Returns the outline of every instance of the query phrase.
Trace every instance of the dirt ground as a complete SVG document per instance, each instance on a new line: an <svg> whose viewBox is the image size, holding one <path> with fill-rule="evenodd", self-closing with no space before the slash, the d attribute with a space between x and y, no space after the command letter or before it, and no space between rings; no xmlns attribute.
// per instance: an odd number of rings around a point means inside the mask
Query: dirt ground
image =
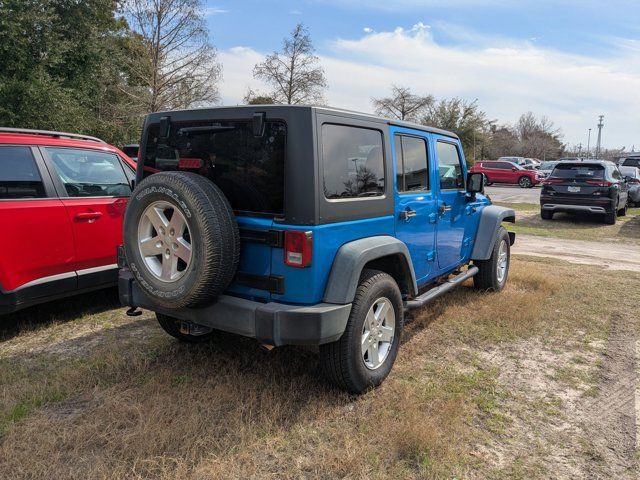
<svg viewBox="0 0 640 480"><path fill-rule="evenodd" d="M382 387L357 398L327 387L320 375L315 350L284 347L265 354L252 340L223 334L208 345L185 346L165 335L150 314L130 319L116 304L114 292L81 297L9 317L0 331L0 478L158 479L279 478L469 478L473 479L552 478L638 478L635 400L640 273L516 255L506 290L499 294L476 293L468 284L440 299L408 321L396 367Z"/></svg>
<svg viewBox="0 0 640 480"><path fill-rule="evenodd" d="M617 270L626 270L640 272L640 246L616 242L611 242L562 239L523 234L519 234L513 248L512 253L541 257L560 259L575 264L595 265Z"/></svg>

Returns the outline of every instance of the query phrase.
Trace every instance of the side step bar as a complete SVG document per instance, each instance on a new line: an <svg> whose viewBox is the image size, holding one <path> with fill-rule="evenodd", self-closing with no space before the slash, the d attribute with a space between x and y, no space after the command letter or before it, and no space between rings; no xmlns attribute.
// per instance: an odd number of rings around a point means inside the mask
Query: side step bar
<svg viewBox="0 0 640 480"><path fill-rule="evenodd" d="M410 310L419 309L431 301L476 275L479 272L478 267L471 265L466 271L462 272L453 278L437 286L412 300L405 302L405 309Z"/></svg>

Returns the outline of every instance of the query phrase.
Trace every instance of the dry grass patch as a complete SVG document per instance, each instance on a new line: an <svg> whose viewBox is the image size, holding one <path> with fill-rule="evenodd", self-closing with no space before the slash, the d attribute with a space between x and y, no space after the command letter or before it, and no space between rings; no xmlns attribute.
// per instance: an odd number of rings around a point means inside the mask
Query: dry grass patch
<svg viewBox="0 0 640 480"><path fill-rule="evenodd" d="M441 299L408 323L405 338L393 373L381 388L357 398L331 388L321 379L314 350L284 347L265 354L252 340L223 334L207 345L183 346L164 334L150 316L130 319L119 308L85 316L74 322L60 322L25 329L0 344L0 478L387 478L438 478L495 476L518 463L507 458L500 469L480 448L504 437L518 421L507 408L513 394L501 381L505 373L487 352L530 339L562 349L568 338L587 346L606 338L607 322L601 313L621 304L611 293L640 287L640 277L529 260L514 262L507 290L500 294L476 292L466 286ZM563 403L545 403L541 413L563 410Z"/></svg>
<svg viewBox="0 0 640 480"><path fill-rule="evenodd" d="M516 224L509 224L509 230L519 233L549 237L554 237L578 240L599 240L614 241L623 243L640 244L640 208L629 208L627 216L618 218L616 225L607 225L603 223L602 216L589 214L579 214L573 215L562 213L555 213L553 220L542 220L540 216L540 207L536 205L524 204L500 204L517 210Z"/></svg>

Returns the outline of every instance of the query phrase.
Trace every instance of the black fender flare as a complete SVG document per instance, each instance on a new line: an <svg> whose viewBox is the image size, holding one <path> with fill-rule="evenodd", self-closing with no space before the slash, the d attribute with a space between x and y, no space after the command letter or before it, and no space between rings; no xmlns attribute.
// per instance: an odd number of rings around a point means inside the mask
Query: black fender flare
<svg viewBox="0 0 640 480"><path fill-rule="evenodd" d="M482 209L478 228L474 242L474 246L471 255L471 260L486 260L490 258L494 245L498 229L503 221L513 223L515 223L515 211L509 208L493 205L489 205ZM514 244L515 235L510 234L511 244Z"/></svg>
<svg viewBox="0 0 640 480"><path fill-rule="evenodd" d="M338 250L334 259L326 287L323 302L337 304L345 304L353 302L363 268L370 262L384 258L393 259L394 265L401 274L410 296L415 296L417 292L417 285L414 271L409 252L405 244L396 238L384 235L355 240L342 245Z"/></svg>

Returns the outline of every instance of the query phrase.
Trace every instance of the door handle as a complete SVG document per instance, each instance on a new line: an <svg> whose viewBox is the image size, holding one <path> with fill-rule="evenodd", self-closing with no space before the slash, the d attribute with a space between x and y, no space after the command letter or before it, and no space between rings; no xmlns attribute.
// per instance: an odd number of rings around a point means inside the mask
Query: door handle
<svg viewBox="0 0 640 480"><path fill-rule="evenodd" d="M75 219L82 221L86 220L89 221L96 220L102 217L102 213L100 212L83 212L75 215Z"/></svg>
<svg viewBox="0 0 640 480"><path fill-rule="evenodd" d="M406 209L406 210L400 212L400 215L399 215L402 220L408 220L411 218L415 217L417 214L418 213L414 210L410 209Z"/></svg>
<svg viewBox="0 0 640 480"><path fill-rule="evenodd" d="M441 214L445 214L444 213L452 210L452 207L447 205L448 204L444 203L439 206L439 211Z"/></svg>

